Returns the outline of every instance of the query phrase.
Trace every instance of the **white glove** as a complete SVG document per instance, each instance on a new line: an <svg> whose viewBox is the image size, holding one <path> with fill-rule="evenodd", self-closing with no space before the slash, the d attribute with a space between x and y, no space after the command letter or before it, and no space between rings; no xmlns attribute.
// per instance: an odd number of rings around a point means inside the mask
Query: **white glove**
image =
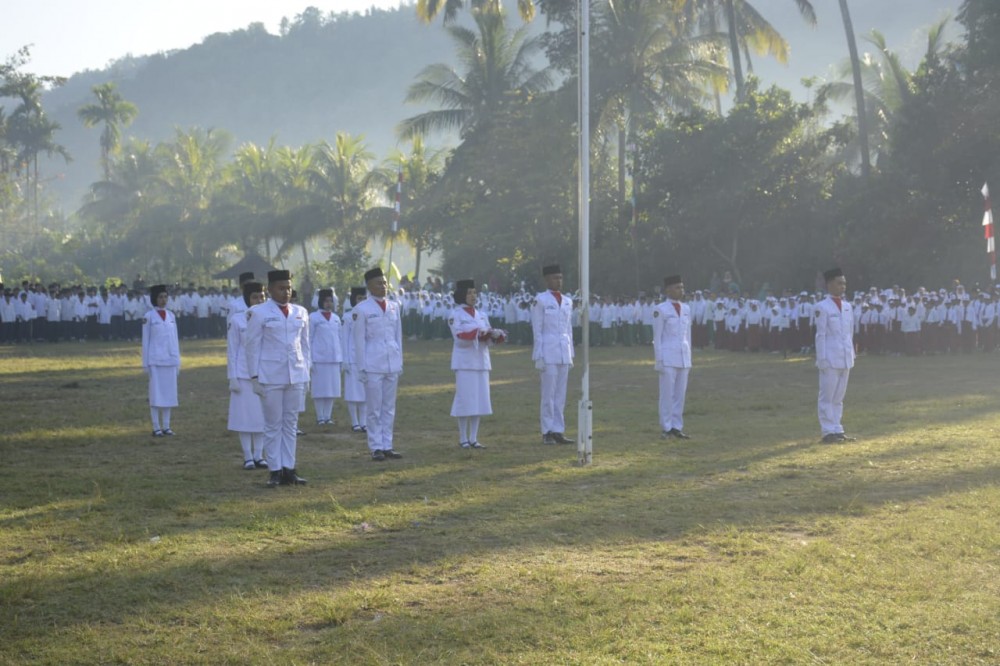
<svg viewBox="0 0 1000 666"><path fill-rule="evenodd" d="M829 362L827 361L817 361L816 365L819 370L827 370L831 367Z"/></svg>
<svg viewBox="0 0 1000 666"><path fill-rule="evenodd" d="M662 361L663 360L656 360L654 366L656 371L659 372L663 372L665 369L665 367Z"/></svg>
<svg viewBox="0 0 1000 666"><path fill-rule="evenodd" d="M544 371L545 368L545 364L544 359L539 358L535 362L535 366L536 370L540 371Z"/></svg>
<svg viewBox="0 0 1000 666"><path fill-rule="evenodd" d="M236 378L230 378L229 381L229 389L231 393L240 393L241 388L239 380Z"/></svg>
<svg viewBox="0 0 1000 666"><path fill-rule="evenodd" d="M265 392L263 387L260 383L257 378L253 378L252 380L253 392L260 397L263 397Z"/></svg>
<svg viewBox="0 0 1000 666"><path fill-rule="evenodd" d="M368 378L368 374L366 370L361 370L359 374L359 382L363 384L367 384Z"/></svg>

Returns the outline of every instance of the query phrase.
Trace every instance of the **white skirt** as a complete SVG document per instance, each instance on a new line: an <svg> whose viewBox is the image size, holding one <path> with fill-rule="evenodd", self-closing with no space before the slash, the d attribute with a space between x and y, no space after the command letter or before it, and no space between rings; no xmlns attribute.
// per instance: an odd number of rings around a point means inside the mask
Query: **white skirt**
<svg viewBox="0 0 1000 666"><path fill-rule="evenodd" d="M241 389L239 393L230 392L228 423L228 430L237 432L260 433L264 432L264 420L261 399L253 390L252 382L248 379L238 379Z"/></svg>
<svg viewBox="0 0 1000 666"><path fill-rule="evenodd" d="M316 363L314 362L311 375L311 394L313 398L340 398L342 393L340 363Z"/></svg>
<svg viewBox="0 0 1000 666"><path fill-rule="evenodd" d="M177 377L178 373L178 366L149 366L149 403L151 407L164 408L178 407Z"/></svg>
<svg viewBox="0 0 1000 666"><path fill-rule="evenodd" d="M489 371L483 370L455 370L456 382L456 392L451 411L451 417L483 416L492 414L490 394Z"/></svg>
<svg viewBox="0 0 1000 666"><path fill-rule="evenodd" d="M357 373L345 373L343 385L343 396L345 401L357 403L365 403L367 399L364 386L357 378Z"/></svg>

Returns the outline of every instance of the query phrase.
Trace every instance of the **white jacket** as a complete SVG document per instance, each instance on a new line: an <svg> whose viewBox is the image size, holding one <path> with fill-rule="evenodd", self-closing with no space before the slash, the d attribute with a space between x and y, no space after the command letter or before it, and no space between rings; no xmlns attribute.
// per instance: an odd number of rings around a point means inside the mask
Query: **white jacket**
<svg viewBox="0 0 1000 666"><path fill-rule="evenodd" d="M675 301L668 300L656 306L653 315L653 336L654 356L657 370L668 367L681 368L688 368L692 367L691 344L691 334L692 320L690 306L685 303L680 303L680 315L674 305Z"/></svg>
<svg viewBox="0 0 1000 666"><path fill-rule="evenodd" d="M853 367L855 359L853 340L853 305L844 298L840 309L829 295L814 306L816 328L815 342L816 356L816 364L819 369L847 369Z"/></svg>

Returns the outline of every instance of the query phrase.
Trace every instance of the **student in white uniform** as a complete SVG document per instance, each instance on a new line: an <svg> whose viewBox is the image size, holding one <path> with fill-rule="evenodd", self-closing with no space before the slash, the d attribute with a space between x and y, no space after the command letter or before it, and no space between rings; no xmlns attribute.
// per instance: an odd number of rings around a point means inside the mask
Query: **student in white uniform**
<svg viewBox="0 0 1000 666"><path fill-rule="evenodd" d="M230 315L227 326L227 375L229 382L230 396L228 420L228 429L238 433L243 454L244 469L249 470L267 467L264 457L264 424L263 409L260 397L254 391L247 365L245 344L246 340L247 318L245 309ZM242 299L246 308L260 304L265 300L264 289L260 282L244 282Z"/></svg>
<svg viewBox="0 0 1000 666"><path fill-rule="evenodd" d="M828 296L815 305L816 334L815 338L816 364L819 371L818 413L823 443L834 443L854 440L845 434L842 424L843 403L850 372L855 360L855 352L853 342L853 315L851 303L843 298L846 288L846 279L841 269L835 268L824 272Z"/></svg>
<svg viewBox="0 0 1000 666"><path fill-rule="evenodd" d="M343 322L341 330L344 374L343 387L343 395L352 424L352 432L367 432L366 420L367 414L365 388L360 379L355 360L352 332L353 326L353 318L348 315L359 302L366 298L367 291L365 287L352 287L350 292L349 305L345 307Z"/></svg>
<svg viewBox="0 0 1000 666"><path fill-rule="evenodd" d="M689 371L692 365L691 346L692 317L689 305L684 302L684 286L680 275L673 275L664 279L664 289L667 299L654 309L654 348L655 368L659 376L659 418L662 438L690 439L683 429L683 415Z"/></svg>
<svg viewBox="0 0 1000 666"><path fill-rule="evenodd" d="M449 318L449 325L453 339L451 366L456 378L456 390L450 414L458 420L460 447L479 449L485 448L478 440L478 433L481 417L492 414L489 379L491 364L489 349L490 345L504 341L506 337L505 331L492 328L487 314L475 308L477 293L474 280L458 280L454 294L455 306Z"/></svg>
<svg viewBox="0 0 1000 666"><path fill-rule="evenodd" d="M370 296L356 305L352 312L352 336L354 348L354 360L360 382L365 386L367 414L367 440L372 459L378 461L403 457L393 449L394 423L398 382L403 370L401 314L398 303L386 298L388 284L380 268L374 268L365 273L366 286Z"/></svg>
<svg viewBox="0 0 1000 666"><path fill-rule="evenodd" d="M335 302L332 289L319 289L318 294L319 309L310 315L311 380L310 387L316 413L317 425L334 425L332 415L335 399L342 396L341 377L341 365L343 361L340 317L334 312Z"/></svg>
<svg viewBox="0 0 1000 666"><path fill-rule="evenodd" d="M156 285L150 288L150 298L154 307L146 313L143 321L142 336L142 369L149 377L149 403L154 437L174 436L171 426L171 410L178 405L177 380L181 364L179 348L177 324L174 314L166 310L167 290L166 285Z"/></svg>
<svg viewBox="0 0 1000 666"><path fill-rule="evenodd" d="M267 291L271 299L249 309L245 345L248 371L255 391L262 399L264 419L264 451L270 473L267 486L306 484L305 480L297 475L296 467L298 414L304 399L305 385L309 380L310 345L307 309L290 302L292 293L290 272L286 270L269 271Z"/></svg>
<svg viewBox="0 0 1000 666"><path fill-rule="evenodd" d="M547 265L542 270L547 289L537 295L535 304L531 311L531 324L533 336L532 360L540 374L541 393L540 410L540 421L543 444L571 444L574 440L566 437L564 412L569 371L573 364L574 352L572 336L572 299L567 295L561 293L563 277L560 265Z"/></svg>

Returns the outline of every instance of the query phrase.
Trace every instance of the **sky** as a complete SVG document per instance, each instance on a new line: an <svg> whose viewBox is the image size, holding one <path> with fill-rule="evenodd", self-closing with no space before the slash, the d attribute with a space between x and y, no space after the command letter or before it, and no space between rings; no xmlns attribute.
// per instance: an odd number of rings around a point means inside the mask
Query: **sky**
<svg viewBox="0 0 1000 666"><path fill-rule="evenodd" d="M269 31L277 34L282 17L293 18L311 5L325 12L363 12L371 7L390 8L411 4L410 0L78 0L14 0L4 3L3 19L0 23L0 60L6 59L24 45L31 45L31 60L26 70L41 75L69 76L82 70L103 68L111 61L126 55L139 56L188 47L201 41L210 34L241 29L254 22L262 22Z"/></svg>

